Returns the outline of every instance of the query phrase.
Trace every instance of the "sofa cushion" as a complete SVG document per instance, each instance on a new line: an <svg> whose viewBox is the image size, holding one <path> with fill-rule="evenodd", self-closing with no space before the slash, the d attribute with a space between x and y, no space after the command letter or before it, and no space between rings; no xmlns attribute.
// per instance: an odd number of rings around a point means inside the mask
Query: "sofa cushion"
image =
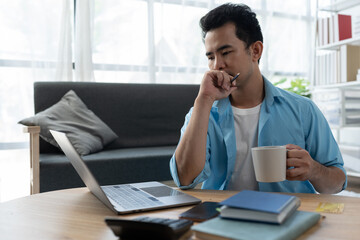
<svg viewBox="0 0 360 240"><path fill-rule="evenodd" d="M33 126L36 125L41 127L40 136L46 141L57 147L58 145L48 130L55 130L66 133L74 147L80 155L85 155L102 150L104 146L115 140L117 136L105 123L90 110L87 107L83 102L76 94L73 90L70 90L62 97L60 101L45 110L38 113L34 116L21 120L19 123L29 126Z"/></svg>
<svg viewBox="0 0 360 240"><path fill-rule="evenodd" d="M146 181L163 181L172 179L170 174L169 165L169 161L175 150L176 146L165 146L163 147L154 147L132 148L113 150L104 150L100 152L85 156L83 158L89 168L101 186L104 185L141 182ZM51 191L61 189L84 186L84 184L65 155L61 155L54 153L44 153L40 155L40 192Z"/></svg>

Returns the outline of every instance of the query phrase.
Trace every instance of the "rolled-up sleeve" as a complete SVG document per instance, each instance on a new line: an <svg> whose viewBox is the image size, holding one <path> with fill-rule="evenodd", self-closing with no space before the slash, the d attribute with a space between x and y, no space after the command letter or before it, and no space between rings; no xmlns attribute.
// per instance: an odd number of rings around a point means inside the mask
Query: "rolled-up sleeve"
<svg viewBox="0 0 360 240"><path fill-rule="evenodd" d="M328 167L331 166L336 167L342 170L345 174L346 178L345 182L343 186L343 191L347 185L347 176L346 171L343 166L344 164L342 156L337 143L333 136L329 125L327 121L321 112L315 104L311 102L308 115L306 116L311 117L311 121L308 121L307 132L306 144L309 152L313 159L314 159L323 165ZM313 114L309 113L312 112Z"/></svg>

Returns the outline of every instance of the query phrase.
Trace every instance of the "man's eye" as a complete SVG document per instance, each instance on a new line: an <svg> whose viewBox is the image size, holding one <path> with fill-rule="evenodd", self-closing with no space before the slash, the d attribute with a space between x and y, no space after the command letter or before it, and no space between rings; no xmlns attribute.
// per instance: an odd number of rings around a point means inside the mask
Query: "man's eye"
<svg viewBox="0 0 360 240"><path fill-rule="evenodd" d="M210 60L214 60L214 57L208 57L209 62Z"/></svg>
<svg viewBox="0 0 360 240"><path fill-rule="evenodd" d="M222 55L226 55L230 53L232 51L227 51L222 53L224 54Z"/></svg>

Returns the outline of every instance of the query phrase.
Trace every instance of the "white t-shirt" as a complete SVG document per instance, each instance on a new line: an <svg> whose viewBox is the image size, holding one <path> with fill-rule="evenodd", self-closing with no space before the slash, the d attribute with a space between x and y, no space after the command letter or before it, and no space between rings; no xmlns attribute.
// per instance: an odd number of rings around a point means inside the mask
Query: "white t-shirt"
<svg viewBox="0 0 360 240"><path fill-rule="evenodd" d="M236 141L236 160L233 174L229 183L228 184L227 190L235 190L240 191L245 189L252 190L258 190L258 184L255 178L254 168L252 162L251 147L257 147L258 139L258 123L260 112L261 103L255 107L247 109L243 109L237 108L232 106L234 116L234 120Z"/></svg>

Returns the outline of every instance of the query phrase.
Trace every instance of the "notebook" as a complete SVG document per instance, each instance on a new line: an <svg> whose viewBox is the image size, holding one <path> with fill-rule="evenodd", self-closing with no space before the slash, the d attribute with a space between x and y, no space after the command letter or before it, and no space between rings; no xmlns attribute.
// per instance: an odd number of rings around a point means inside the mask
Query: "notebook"
<svg viewBox="0 0 360 240"><path fill-rule="evenodd" d="M52 130L50 131L54 138L69 160L89 190L103 203L112 210L118 214L122 214L159 209L195 204L201 202L201 200L185 193L174 189L156 181L128 184L100 186L95 178L81 157L77 152L67 137L65 133Z"/></svg>
<svg viewBox="0 0 360 240"><path fill-rule="evenodd" d="M230 239L255 240L288 240L295 239L300 236L310 228L318 223L320 219L320 214L315 212L295 211L295 213L288 218L284 223L280 225L247 221L231 220L218 217L193 226L192 229L197 239L216 240Z"/></svg>

